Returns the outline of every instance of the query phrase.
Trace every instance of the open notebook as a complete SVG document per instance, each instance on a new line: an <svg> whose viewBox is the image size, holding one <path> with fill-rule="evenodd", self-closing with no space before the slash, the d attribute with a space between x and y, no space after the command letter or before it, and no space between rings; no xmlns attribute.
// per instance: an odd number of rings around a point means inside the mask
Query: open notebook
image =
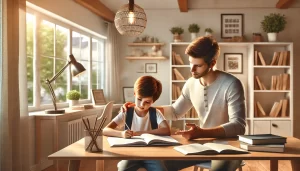
<svg viewBox="0 0 300 171"><path fill-rule="evenodd" d="M107 140L111 147L130 146L144 146L153 145L157 146L158 145L165 146L176 145L180 144L179 142L170 136L161 136L149 134L143 134L140 136L134 136L128 139L116 137L108 137Z"/></svg>
<svg viewBox="0 0 300 171"><path fill-rule="evenodd" d="M204 155L225 154L242 154L249 153L248 151L238 148L234 147L230 145L215 143L204 143L206 144L192 143L194 144L183 145L175 147L173 148L176 150L186 155L197 155L195 154Z"/></svg>

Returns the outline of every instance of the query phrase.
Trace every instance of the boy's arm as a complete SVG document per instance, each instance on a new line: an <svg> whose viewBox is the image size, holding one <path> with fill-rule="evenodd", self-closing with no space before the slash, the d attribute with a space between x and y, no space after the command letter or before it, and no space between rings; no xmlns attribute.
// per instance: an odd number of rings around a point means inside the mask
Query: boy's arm
<svg viewBox="0 0 300 171"><path fill-rule="evenodd" d="M158 125L158 129L156 129L145 131L140 131L134 132L134 136L135 135L137 136L142 134L144 133L155 134L153 135L169 136L171 133L170 128L166 120L164 120Z"/></svg>
<svg viewBox="0 0 300 171"><path fill-rule="evenodd" d="M126 138L130 138L132 136L133 132L129 130L121 131L115 129L118 125L113 121L111 121L103 130L103 135L110 136L119 137Z"/></svg>

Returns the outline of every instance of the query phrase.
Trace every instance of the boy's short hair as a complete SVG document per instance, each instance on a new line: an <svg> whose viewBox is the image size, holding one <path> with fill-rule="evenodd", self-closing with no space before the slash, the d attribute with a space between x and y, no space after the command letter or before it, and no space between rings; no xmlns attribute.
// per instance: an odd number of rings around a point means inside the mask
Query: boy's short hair
<svg viewBox="0 0 300 171"><path fill-rule="evenodd" d="M160 81L151 76L142 76L137 79L134 85L134 92L138 94L143 97L152 97L154 102L160 97L162 90L162 85Z"/></svg>
<svg viewBox="0 0 300 171"><path fill-rule="evenodd" d="M199 38L193 41L186 49L185 54L186 54L194 58L203 58L206 63L209 64L213 59L217 60L218 56L219 56L220 50L218 43L213 39L210 37L199 37Z"/></svg>

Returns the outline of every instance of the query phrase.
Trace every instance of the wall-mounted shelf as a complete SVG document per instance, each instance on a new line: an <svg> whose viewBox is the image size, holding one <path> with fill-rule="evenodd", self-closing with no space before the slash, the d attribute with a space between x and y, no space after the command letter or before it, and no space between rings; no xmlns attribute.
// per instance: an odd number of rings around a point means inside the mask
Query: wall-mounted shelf
<svg viewBox="0 0 300 171"><path fill-rule="evenodd" d="M128 46L162 46L166 43L128 43Z"/></svg>
<svg viewBox="0 0 300 171"><path fill-rule="evenodd" d="M132 60L165 60L168 58L163 56L153 57L147 56L143 56L141 57L125 57L125 59Z"/></svg>

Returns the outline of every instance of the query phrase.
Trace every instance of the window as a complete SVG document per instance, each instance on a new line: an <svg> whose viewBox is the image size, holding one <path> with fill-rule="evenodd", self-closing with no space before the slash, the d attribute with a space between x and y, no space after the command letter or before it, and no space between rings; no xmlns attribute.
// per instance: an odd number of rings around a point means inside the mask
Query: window
<svg viewBox="0 0 300 171"><path fill-rule="evenodd" d="M50 79L62 69L67 63L69 54L73 54L77 61L81 63L86 69L87 71L76 77L72 77L70 73L71 68L64 71L52 84L56 96L57 104L66 107L67 105L66 93L70 90L78 90L81 94L81 99L85 102L91 102L91 88L103 89L104 85L103 81L105 68L104 61L104 53L105 39L94 36L90 33L82 31L71 26L43 15L35 11L31 12L32 13L27 13L26 20L27 42L27 82L29 112L30 111L48 108L53 108L50 91L44 80Z"/></svg>

